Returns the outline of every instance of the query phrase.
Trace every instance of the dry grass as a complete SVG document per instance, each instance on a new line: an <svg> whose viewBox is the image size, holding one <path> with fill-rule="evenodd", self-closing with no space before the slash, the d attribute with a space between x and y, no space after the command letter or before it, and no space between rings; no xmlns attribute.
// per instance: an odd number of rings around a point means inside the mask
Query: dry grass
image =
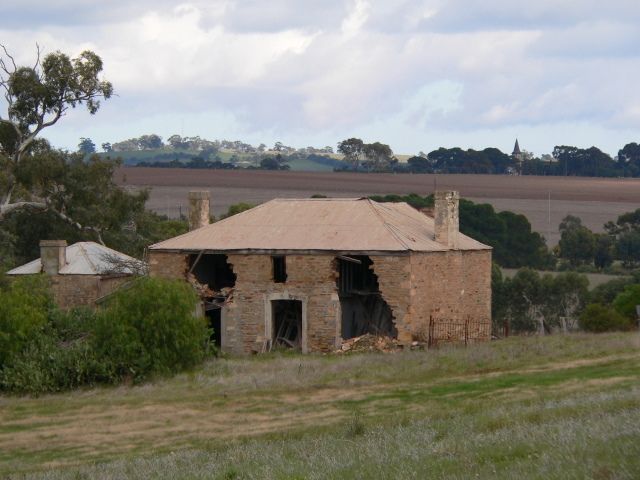
<svg viewBox="0 0 640 480"><path fill-rule="evenodd" d="M261 357L218 359L193 372L135 387L94 389L39 398L0 397L0 475L23 471L34 477L55 478L149 478L418 478L433 477L466 478L471 470L483 478L521 476L528 478L548 478L535 472L547 472L550 478L588 478L606 471L604 478L634 478L628 473L640 466L640 337L636 334L612 334L517 338L465 348L449 348L435 351L329 356L268 355Z"/></svg>

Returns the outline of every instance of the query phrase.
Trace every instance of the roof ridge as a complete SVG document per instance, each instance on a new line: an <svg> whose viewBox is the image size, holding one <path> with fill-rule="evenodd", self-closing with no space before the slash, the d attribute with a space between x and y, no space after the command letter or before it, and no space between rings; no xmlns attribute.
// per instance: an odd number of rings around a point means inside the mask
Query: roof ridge
<svg viewBox="0 0 640 480"><path fill-rule="evenodd" d="M288 197L276 197L268 202L275 201L335 201L356 201L367 200L369 197L328 197L314 198L308 197L304 198Z"/></svg>
<svg viewBox="0 0 640 480"><path fill-rule="evenodd" d="M72 248L70 247L76 246L79 248L82 255L90 266L93 272L98 273L99 273L97 267L91 259L85 247L84 243L87 243L85 242L76 242L78 243L74 244L66 248ZM67 263L66 262L65 266L69 264Z"/></svg>
<svg viewBox="0 0 640 480"><path fill-rule="evenodd" d="M406 249L410 250L409 245L396 233L392 227L392 225L387 222L383 217L381 213L378 209L379 203L367 198L368 203L376 215L378 217L382 220L384 228L388 230L395 239Z"/></svg>
<svg viewBox="0 0 640 480"><path fill-rule="evenodd" d="M410 205L406 202L388 202L389 205L376 202L378 207L385 210L390 215L395 215L400 216L411 223L411 228L415 228L419 230L418 232L407 231L401 226L391 223L388 224L403 236L412 239L417 235L424 236L425 239L432 242L437 243L435 239L428 235L428 232L424 232L423 220L433 220L432 218L425 215L415 208ZM404 212L396 208L392 208L391 205L396 206L404 205L410 208L413 213L426 217L419 219ZM406 245L406 248L411 249L410 245Z"/></svg>

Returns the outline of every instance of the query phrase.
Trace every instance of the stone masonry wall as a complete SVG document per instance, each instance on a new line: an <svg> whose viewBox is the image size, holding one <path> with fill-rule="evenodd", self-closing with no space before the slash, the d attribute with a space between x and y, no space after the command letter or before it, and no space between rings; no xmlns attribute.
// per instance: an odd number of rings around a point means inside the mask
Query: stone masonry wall
<svg viewBox="0 0 640 480"><path fill-rule="evenodd" d="M272 334L266 320L269 315L272 300L300 300L303 304L303 315L306 311L307 326L306 335L306 350L310 352L331 351L340 345L339 330L339 301L337 291L335 258L330 255L311 256L307 255L286 255L286 265L287 279L285 283L273 283L272 260L270 255L228 255L228 261L237 277L233 300L223 311L223 350L237 353L248 353L256 348L256 340L262 338L270 338Z"/></svg>
<svg viewBox="0 0 640 480"><path fill-rule="evenodd" d="M414 336L421 337L427 333L430 317L434 318L435 327L441 337L447 333L437 324L461 324L448 327L453 341L463 340L465 320L469 320L470 327L468 334L470 340L486 340L490 339L491 321L491 250L469 251L452 250L447 252L417 253L411 255L411 303L410 312L405 319L406 324Z"/></svg>
<svg viewBox="0 0 640 480"><path fill-rule="evenodd" d="M398 340L402 343L410 343L412 340L412 327L410 323L409 316L411 312L411 267L410 256L374 256L370 257L373 262L372 268L378 279L379 289L383 298L392 310L395 325L398 332Z"/></svg>
<svg viewBox="0 0 640 480"><path fill-rule="evenodd" d="M445 252L417 253L403 256L372 256L372 268L377 277L382 296L392 310L399 341L405 345L416 339L423 339L432 316L438 322L463 322L469 318L478 328L468 333L472 340L489 340L491 317L491 251L452 251ZM301 300L307 321L306 338L306 351L314 352L332 351L340 345L341 313L336 282L337 274L335 257L331 255L286 255L287 282L273 283L272 260L270 255L229 255L228 259L237 278L232 300L222 310L222 350L235 353L249 353L256 350L258 340L270 338L272 325L268 323L272 300ZM184 254L151 252L149 259L151 275L169 278L184 278L188 266Z"/></svg>
<svg viewBox="0 0 640 480"><path fill-rule="evenodd" d="M92 275L53 275L49 277L53 296L56 303L61 309L66 309L78 306L93 306L95 301L99 297L100 281L100 277Z"/></svg>
<svg viewBox="0 0 640 480"><path fill-rule="evenodd" d="M150 252L148 260L149 264L149 276L170 279L185 279L185 275L187 271L187 260L188 256L184 254L174 253L154 252Z"/></svg>
<svg viewBox="0 0 640 480"><path fill-rule="evenodd" d="M60 308L65 309L81 306L95 306L95 301L99 298L112 292L123 283L131 279L127 276L111 277L103 278L97 275L53 275L49 277L53 296L56 303Z"/></svg>

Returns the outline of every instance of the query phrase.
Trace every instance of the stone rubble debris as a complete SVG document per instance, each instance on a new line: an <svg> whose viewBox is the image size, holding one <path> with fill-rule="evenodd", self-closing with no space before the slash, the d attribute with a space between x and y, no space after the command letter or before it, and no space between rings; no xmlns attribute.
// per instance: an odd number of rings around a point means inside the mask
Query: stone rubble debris
<svg viewBox="0 0 640 480"><path fill-rule="evenodd" d="M386 336L378 336L370 334L366 334L361 336L348 339L343 341L341 348L336 352L339 353L376 351L383 352L392 352L398 350L400 347L396 339Z"/></svg>
<svg viewBox="0 0 640 480"><path fill-rule="evenodd" d="M234 287L224 287L219 291L215 291L211 289L208 285L198 282L197 278L192 273L188 273L187 278L188 282L195 288L196 292L200 298L204 299L217 298L222 298L225 300L221 303L227 304L233 300Z"/></svg>

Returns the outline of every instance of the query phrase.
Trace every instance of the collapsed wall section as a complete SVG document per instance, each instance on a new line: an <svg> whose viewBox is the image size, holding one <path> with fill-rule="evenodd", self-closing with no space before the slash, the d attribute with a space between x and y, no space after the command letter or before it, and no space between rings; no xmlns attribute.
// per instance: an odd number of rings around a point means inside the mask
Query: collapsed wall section
<svg viewBox="0 0 640 480"><path fill-rule="evenodd" d="M410 276L411 270L410 257L407 255L402 256L396 255L394 256L372 256L373 263L372 268L377 277L378 281L379 290L383 298L392 311L394 324L397 331L397 338L399 343L404 344L409 344L412 340L410 320L408 316L411 311L411 280Z"/></svg>

